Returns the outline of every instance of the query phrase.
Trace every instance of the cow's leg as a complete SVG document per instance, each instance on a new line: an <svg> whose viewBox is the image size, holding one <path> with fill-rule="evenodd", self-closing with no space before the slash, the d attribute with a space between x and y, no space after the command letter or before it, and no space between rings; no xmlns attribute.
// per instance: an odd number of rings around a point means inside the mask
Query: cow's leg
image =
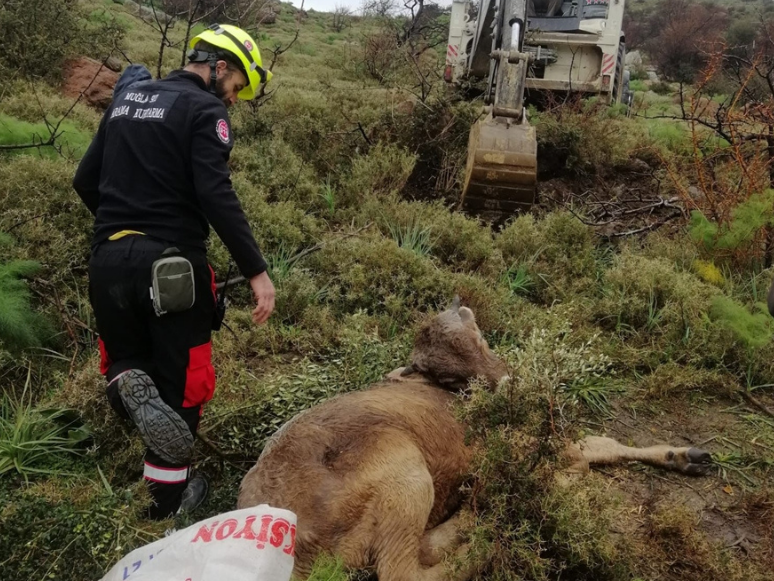
<svg viewBox="0 0 774 581"><path fill-rule="evenodd" d="M419 558L420 564L427 567L436 565L462 545L464 538L462 531L462 510L460 510L444 522L433 528L425 532L420 541Z"/></svg>
<svg viewBox="0 0 774 581"><path fill-rule="evenodd" d="M583 472L587 470L589 465L615 464L627 461L638 461L662 468L679 472L688 475L703 475L709 472L712 466L712 458L708 452L695 448L676 447L665 445L660 445L643 448L636 448L625 446L611 438L589 436L576 443L571 444L568 448L567 455L574 461L567 472Z"/></svg>
<svg viewBox="0 0 774 581"><path fill-rule="evenodd" d="M442 563L431 567L423 567L420 562L420 546L434 501L434 485L422 453L410 439L402 435L393 434L389 439L380 441L378 463L372 473L374 477L369 479L374 490L368 508L360 520L361 524L370 528L372 543L368 551L373 555L379 581L468 581L473 572L463 571L450 575ZM462 546L458 551L461 557L468 548ZM365 465L364 470L369 471L369 467ZM359 534L353 529L353 536ZM371 457L376 460L377 453Z"/></svg>

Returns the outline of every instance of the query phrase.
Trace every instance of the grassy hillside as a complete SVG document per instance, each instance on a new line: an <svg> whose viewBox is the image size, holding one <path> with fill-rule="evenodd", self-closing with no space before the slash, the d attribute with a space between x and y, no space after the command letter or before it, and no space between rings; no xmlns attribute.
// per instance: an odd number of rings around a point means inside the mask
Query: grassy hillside
<svg viewBox="0 0 774 581"><path fill-rule="evenodd" d="M113 419L104 397L86 277L91 219L70 186L79 157L101 114L80 102L67 117L61 151L42 148L0 153L0 232L4 232L0 268L21 260L39 263L38 272L19 272L14 283L52 327L34 348L21 349L0 335L0 377L5 395L0 410L0 564L3 581L98 579L121 555L175 527L233 508L240 480L275 429L296 413L341 391L361 389L407 361L415 329L425 317L445 307L456 293L473 309L490 345L512 365L513 388L495 395L477 391L464 412L488 457L477 458L474 469L482 483L475 541L494 555L483 579L556 580L768 580L774 561L774 419L754 403L774 408L772 322L763 305L772 274L761 251L771 212L770 198L753 199L711 236L698 218L691 230L685 208L658 229L668 205L636 212L637 222L611 222L604 210L624 202L705 195L693 164L697 138L686 126L656 117L675 108L673 96L641 91L636 118L589 100L532 114L540 145L541 205L497 229L456 211L469 129L481 106L447 90L437 76L443 55L429 50L415 61L387 41L394 37L379 20L354 19L337 33L332 15L310 11L304 18L284 3L275 24L261 25L256 36L267 63L277 51L271 94L254 107L240 103L231 113L236 140L231 163L235 185L278 290L277 311L263 328L252 325L247 287L235 289L225 329L214 337L218 388L203 417L196 466L210 478L213 495L195 515L153 524L139 517L147 496L140 481L142 448L138 437ZM599 470L565 490L552 487L553 456L520 456L508 444L528 436L552 443L557 435L607 434L633 446L667 442L706 447L719 466L711 477L690 479L640 466ZM60 95L55 74L43 80L18 74L0 95L0 144L20 143L66 113L73 103ZM118 33L116 56L156 68L160 35L125 5L90 0L77 4L83 28L108 25ZM164 74L180 65L182 30L175 28L161 65ZM219 240L212 239L209 254L220 279L226 275L229 257ZM336 564L325 563L320 579L347 578ZM721 146L700 133L703 156ZM21 452L19 440L41 448L42 456ZM5 306L0 284L0 322ZM729 170L728 181L744 180Z"/></svg>

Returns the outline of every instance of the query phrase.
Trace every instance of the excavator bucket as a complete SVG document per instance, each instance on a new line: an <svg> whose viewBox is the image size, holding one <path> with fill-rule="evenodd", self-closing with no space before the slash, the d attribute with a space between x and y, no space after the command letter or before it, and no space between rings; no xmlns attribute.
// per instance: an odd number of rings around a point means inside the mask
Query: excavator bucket
<svg viewBox="0 0 774 581"><path fill-rule="evenodd" d="M484 119L476 122L471 129L468 146L468 156L461 203L461 208L468 213L477 214L507 216L528 209L535 201L537 170L537 141L534 127L530 126L524 117L519 121L503 117L493 118L491 114Z"/></svg>

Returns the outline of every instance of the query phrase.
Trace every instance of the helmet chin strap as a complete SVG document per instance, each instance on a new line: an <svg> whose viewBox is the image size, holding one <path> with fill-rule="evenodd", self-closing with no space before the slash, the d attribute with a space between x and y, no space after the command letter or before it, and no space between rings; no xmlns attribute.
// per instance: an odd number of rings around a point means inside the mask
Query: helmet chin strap
<svg viewBox="0 0 774 581"><path fill-rule="evenodd" d="M210 68L210 75L209 92L216 96L217 96L217 75L216 68L218 60L217 55L210 55L208 59L209 64Z"/></svg>

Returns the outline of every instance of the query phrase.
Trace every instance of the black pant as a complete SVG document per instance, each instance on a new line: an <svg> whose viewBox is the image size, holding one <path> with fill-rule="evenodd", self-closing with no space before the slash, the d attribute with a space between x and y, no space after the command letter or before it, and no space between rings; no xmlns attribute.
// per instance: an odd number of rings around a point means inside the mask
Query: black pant
<svg viewBox="0 0 774 581"><path fill-rule="evenodd" d="M130 235L115 241L106 241L94 249L89 265L90 297L100 336L101 370L108 380L107 398L118 414L128 418L118 395L114 380L120 373L129 369L140 369L152 377L162 399L182 417L195 435L203 404L211 399L215 385L215 376L211 361L211 331L215 308L213 284L214 276L207 262L205 251L180 248L181 252L194 266L195 303L186 311L158 316L154 313L150 294L152 265L170 245L144 236ZM151 518L165 518L176 511L189 474L189 466L173 466L147 449L144 474L154 500L150 513Z"/></svg>

